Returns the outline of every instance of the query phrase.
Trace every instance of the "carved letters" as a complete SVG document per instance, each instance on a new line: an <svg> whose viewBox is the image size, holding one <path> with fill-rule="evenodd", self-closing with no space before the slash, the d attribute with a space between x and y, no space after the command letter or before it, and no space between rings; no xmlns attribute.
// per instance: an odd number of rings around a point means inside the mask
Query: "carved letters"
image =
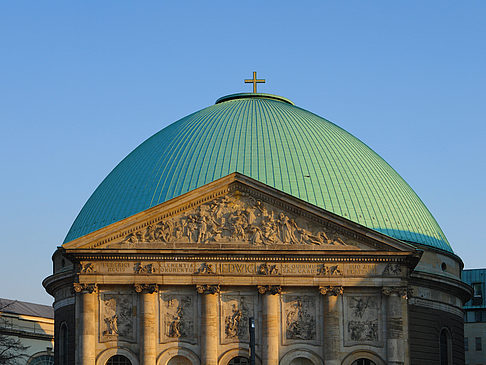
<svg viewBox="0 0 486 365"><path fill-rule="evenodd" d="M290 216L285 212L272 208L265 203L256 200L249 195L239 194L237 198L233 196L226 196L200 206L180 216L168 218L155 224L149 224L145 228L129 234L123 239L122 243L149 243L153 242L170 243L189 243L200 244L224 242L244 242L256 245L281 245L285 244L346 246L346 244L336 232L324 232L303 222L299 225L296 221L297 216Z"/></svg>

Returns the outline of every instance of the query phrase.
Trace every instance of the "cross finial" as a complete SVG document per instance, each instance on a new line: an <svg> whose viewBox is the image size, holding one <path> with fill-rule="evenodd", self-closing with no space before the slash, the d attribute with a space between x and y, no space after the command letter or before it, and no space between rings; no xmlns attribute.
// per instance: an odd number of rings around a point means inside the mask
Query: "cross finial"
<svg viewBox="0 0 486 365"><path fill-rule="evenodd" d="M257 83L265 83L265 79L257 79L256 76L257 72L253 72L253 79L245 79L244 82L247 83L252 83L253 85L253 93L257 93Z"/></svg>

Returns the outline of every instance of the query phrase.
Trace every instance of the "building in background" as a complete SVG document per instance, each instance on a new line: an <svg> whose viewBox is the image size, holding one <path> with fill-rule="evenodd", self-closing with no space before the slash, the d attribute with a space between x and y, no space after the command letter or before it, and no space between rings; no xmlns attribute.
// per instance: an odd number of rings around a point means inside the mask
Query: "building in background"
<svg viewBox="0 0 486 365"><path fill-rule="evenodd" d="M486 290L486 269L470 269L462 271L462 279L473 288L473 297L464 305L465 315L465 324L464 328L465 344L465 354L466 364L474 365L481 364L486 364L486 302L485 298Z"/></svg>
<svg viewBox="0 0 486 365"><path fill-rule="evenodd" d="M38 365L49 365L54 364L54 313L53 308L49 306L14 300L0 298L0 335L14 340L18 339L23 346L28 347L20 352L17 350L18 355L22 355L18 362L19 364ZM4 350L4 348L0 348L0 352Z"/></svg>

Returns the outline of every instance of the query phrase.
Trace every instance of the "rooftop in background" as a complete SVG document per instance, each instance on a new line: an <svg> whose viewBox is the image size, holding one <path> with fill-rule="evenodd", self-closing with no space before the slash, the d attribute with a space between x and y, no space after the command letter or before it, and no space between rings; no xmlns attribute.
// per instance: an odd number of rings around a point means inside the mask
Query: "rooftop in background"
<svg viewBox="0 0 486 365"><path fill-rule="evenodd" d="M39 317L54 319L54 312L52 306L43 305L15 300L0 298L0 312Z"/></svg>
<svg viewBox="0 0 486 365"><path fill-rule="evenodd" d="M465 304L464 309L486 309L486 302L485 298L486 290L486 269L485 268L481 269L469 269L463 270L462 275L462 280L471 286L472 286L474 290L473 297Z"/></svg>

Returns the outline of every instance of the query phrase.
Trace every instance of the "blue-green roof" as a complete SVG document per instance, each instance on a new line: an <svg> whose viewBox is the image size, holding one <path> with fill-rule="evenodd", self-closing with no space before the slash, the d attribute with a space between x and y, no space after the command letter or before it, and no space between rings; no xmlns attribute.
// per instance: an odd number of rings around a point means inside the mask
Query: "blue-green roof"
<svg viewBox="0 0 486 365"><path fill-rule="evenodd" d="M381 157L355 137L329 121L296 106L286 99L266 94L236 94L218 100L216 104L185 117L163 129L145 141L116 166L99 186L82 209L64 241L70 241L235 172L243 174L284 192L355 222L398 239L431 246L452 252L450 245L434 218L413 190Z"/></svg>

